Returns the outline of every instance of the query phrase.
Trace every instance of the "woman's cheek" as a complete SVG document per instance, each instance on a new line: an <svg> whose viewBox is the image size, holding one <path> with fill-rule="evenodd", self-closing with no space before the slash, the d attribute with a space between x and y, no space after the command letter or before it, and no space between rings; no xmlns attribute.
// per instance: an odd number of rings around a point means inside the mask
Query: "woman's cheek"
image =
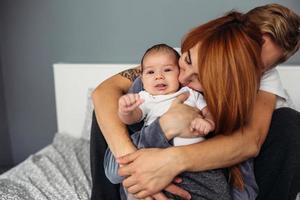
<svg viewBox="0 0 300 200"><path fill-rule="evenodd" d="M182 71L181 70L178 78L178 79L181 84L186 85L187 81L187 77L186 77L184 72Z"/></svg>

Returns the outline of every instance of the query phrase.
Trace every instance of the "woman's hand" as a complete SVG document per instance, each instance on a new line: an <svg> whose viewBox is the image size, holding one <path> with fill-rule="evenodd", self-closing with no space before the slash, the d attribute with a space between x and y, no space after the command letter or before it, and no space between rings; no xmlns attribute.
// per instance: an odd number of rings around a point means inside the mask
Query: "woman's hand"
<svg viewBox="0 0 300 200"><path fill-rule="evenodd" d="M184 93L180 95L173 101L171 106L167 112L159 119L160 125L167 139L169 140L175 137L175 136L186 137L195 137L195 133L191 132L190 125L192 121L196 118L202 118L198 109L187 105L182 103L188 98L188 93Z"/></svg>
<svg viewBox="0 0 300 200"><path fill-rule="evenodd" d="M120 164L125 165L119 169L119 176L128 176L123 182L124 187L128 188L128 192L134 194L135 197L140 199L148 196L153 195L165 189L170 189L176 192L176 188L174 189L174 185L169 185L173 180L175 176L182 172L182 165L178 162L176 158L176 154L172 153L172 147L165 149L155 149L157 148L142 149L135 152L119 158L116 160ZM187 200L190 195L185 192L181 191L178 193L185 195ZM170 186L169 188L166 186Z"/></svg>
<svg viewBox="0 0 300 200"><path fill-rule="evenodd" d="M183 199L189 200L191 199L191 195L186 191L183 189L179 187L174 184L170 184L163 190L182 198ZM150 197L150 196L143 199L141 200L170 200L161 192L160 192L156 194ZM178 178L176 178L175 177L174 182L178 183L182 182L182 179Z"/></svg>

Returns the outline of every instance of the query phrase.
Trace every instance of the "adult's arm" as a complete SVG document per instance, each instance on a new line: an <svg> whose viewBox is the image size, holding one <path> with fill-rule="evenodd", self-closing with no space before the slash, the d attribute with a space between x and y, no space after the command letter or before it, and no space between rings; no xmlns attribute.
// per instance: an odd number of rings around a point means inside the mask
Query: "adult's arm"
<svg viewBox="0 0 300 200"><path fill-rule="evenodd" d="M171 146L168 141L164 136L165 135L157 134L151 134L154 132L161 132L159 124L158 125L157 121L153 124L156 124L148 127L144 127L141 131L136 132L130 136L134 144L138 149L145 148L157 147L158 148L166 148ZM121 183L124 179L124 177L118 175L119 164L116 161L116 160L109 148L108 148L105 153L104 162L104 168L106 177L114 184L116 184Z"/></svg>
<svg viewBox="0 0 300 200"><path fill-rule="evenodd" d="M101 83L94 91L92 97L96 115L97 121L105 139L107 141L108 145L112 152L116 157L128 154L136 150L135 146L131 142L128 131L125 124L121 122L118 116L118 100L121 96L127 92L131 85L133 81L140 73L139 67L127 70L115 75Z"/></svg>
<svg viewBox="0 0 300 200"><path fill-rule="evenodd" d="M119 163L127 165L119 170L119 174L123 176L130 176L122 182L126 188L134 187L136 192L137 197L142 198L161 190L166 185L177 175L184 171L202 171L231 166L257 155L267 135L272 116L273 111L275 107L276 95L267 92L259 91L255 102L254 109L249 122L244 128L236 131L231 134L219 135L203 142L186 146L172 147L165 149L144 149L118 159ZM181 117L186 106L177 102L172 105L170 110L164 115L159 120L161 127L167 138L171 138L178 133L177 125L184 123L184 118Z"/></svg>
<svg viewBox="0 0 300 200"><path fill-rule="evenodd" d="M179 152L179 155L184 154L186 155L180 157L182 163L185 163L183 170L186 171L200 171L231 166L258 155L261 147L267 136L272 117L272 114L275 108L276 96L270 93L262 91L259 91L257 96L252 115L248 124L242 129L240 129L228 135L223 134L203 142L194 146L186 146L182 148L174 149L174 150ZM188 160L195 160L192 162L188 162Z"/></svg>

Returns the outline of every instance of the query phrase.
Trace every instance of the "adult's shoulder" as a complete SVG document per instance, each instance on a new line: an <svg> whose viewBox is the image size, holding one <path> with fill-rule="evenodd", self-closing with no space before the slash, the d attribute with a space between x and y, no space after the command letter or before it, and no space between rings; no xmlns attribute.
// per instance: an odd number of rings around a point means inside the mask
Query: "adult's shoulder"
<svg viewBox="0 0 300 200"><path fill-rule="evenodd" d="M266 81L276 80L280 80L280 78L278 70L275 68L273 68L264 72L261 78L261 82Z"/></svg>
<svg viewBox="0 0 300 200"><path fill-rule="evenodd" d="M278 96L277 101L279 100L278 98L280 98L284 101L287 101L289 98L289 96L285 90L282 84L278 70L275 68L269 70L264 73L261 79L259 90L265 91L273 94L277 96L277 98Z"/></svg>
<svg viewBox="0 0 300 200"><path fill-rule="evenodd" d="M280 90L283 89L279 74L278 70L274 68L264 72L264 73L261 78L260 85L260 90L265 90L267 91L272 88Z"/></svg>

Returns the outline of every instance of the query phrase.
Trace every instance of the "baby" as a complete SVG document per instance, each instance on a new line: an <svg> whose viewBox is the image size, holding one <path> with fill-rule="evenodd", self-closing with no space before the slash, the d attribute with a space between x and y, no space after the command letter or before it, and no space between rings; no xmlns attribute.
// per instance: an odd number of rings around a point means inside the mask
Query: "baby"
<svg viewBox="0 0 300 200"><path fill-rule="evenodd" d="M146 51L142 59L141 64L142 73L141 78L144 90L135 95L134 93L123 95L119 100L119 109L118 114L121 120L126 124L130 125L144 120L144 127L146 127L168 110L173 100L182 93L189 92L189 97L184 103L193 107L197 107L201 111L202 115L194 119L189 126L191 134L180 134L173 138L173 145L176 146L191 144L202 141L208 133L214 131L215 124L212 116L208 109L204 98L201 93L186 87L181 87L178 80L179 72L178 60L180 56L173 48L165 44L159 44L153 46ZM190 193L193 199L205 199L214 195L216 199L226 200L231 199L227 180L222 170L212 170L207 172L195 173L185 172L179 175L183 180L179 185ZM105 156L104 165L106 175L112 183L120 183L124 178L117 175L118 166L115 161L111 153L108 148ZM173 194L165 193L170 198L177 199Z"/></svg>
<svg viewBox="0 0 300 200"><path fill-rule="evenodd" d="M201 110L202 116L194 119L191 123L190 128L194 135L188 137L204 136L213 131L215 126L213 118L207 107L206 103L201 93L195 91L187 87L180 88L180 84L178 80L179 72L178 62L179 54L172 48L164 44L158 44L147 50L143 57L141 62L142 74L141 79L143 84L144 90L136 94L127 94L122 96L119 100L119 117L124 123L130 125L139 122L144 119L144 125L146 126L152 123L157 118L164 114L169 108L172 102L176 97L185 92L189 92L189 97L185 102L185 104L196 107ZM203 137L185 139L182 137L175 137L173 143L176 146L198 142L204 139Z"/></svg>

